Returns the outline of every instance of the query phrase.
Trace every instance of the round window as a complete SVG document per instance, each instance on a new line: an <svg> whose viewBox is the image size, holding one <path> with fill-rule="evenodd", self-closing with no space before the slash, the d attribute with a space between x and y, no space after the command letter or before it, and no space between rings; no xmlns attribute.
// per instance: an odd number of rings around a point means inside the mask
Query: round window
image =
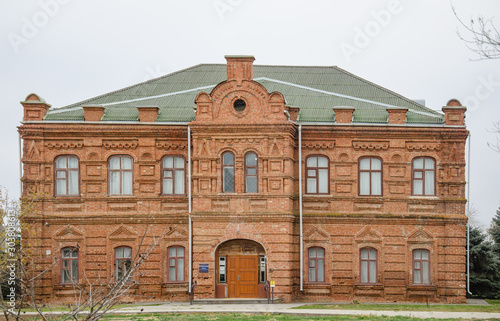
<svg viewBox="0 0 500 321"><path fill-rule="evenodd" d="M234 103L233 105L234 109L238 112L244 111L246 107L246 103L245 101L241 99L237 99Z"/></svg>

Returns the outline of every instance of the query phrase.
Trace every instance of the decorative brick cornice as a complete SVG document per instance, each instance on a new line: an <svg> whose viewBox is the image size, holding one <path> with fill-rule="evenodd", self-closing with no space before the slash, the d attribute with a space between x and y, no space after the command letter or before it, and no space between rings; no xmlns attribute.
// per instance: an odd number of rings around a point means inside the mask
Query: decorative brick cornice
<svg viewBox="0 0 500 321"><path fill-rule="evenodd" d="M106 149L133 149L137 148L138 144L137 140L103 140L103 147Z"/></svg>
<svg viewBox="0 0 500 321"><path fill-rule="evenodd" d="M420 142L416 141L418 142L406 142L406 149L410 150L423 151L438 151L442 149L442 147L439 143L435 142Z"/></svg>
<svg viewBox="0 0 500 321"><path fill-rule="evenodd" d="M317 141L313 142L306 142L302 145L306 148L313 149L333 149L335 146L335 141L325 142L320 142Z"/></svg>
<svg viewBox="0 0 500 321"><path fill-rule="evenodd" d="M219 138L221 139L217 139L217 142L222 144L229 143L251 143L260 144L261 142L261 138Z"/></svg>
<svg viewBox="0 0 500 321"><path fill-rule="evenodd" d="M355 140L353 141L352 142L353 148L357 150L361 149L364 150L387 150L390 146L390 142L388 141L369 141Z"/></svg>
<svg viewBox="0 0 500 321"><path fill-rule="evenodd" d="M182 150L187 149L187 141L177 141L173 140L163 141L158 141L157 139L156 143L156 147L159 149L170 150Z"/></svg>
<svg viewBox="0 0 500 321"><path fill-rule="evenodd" d="M46 141L44 146L51 150L54 149L79 149L83 148L83 140L67 140L63 141Z"/></svg>

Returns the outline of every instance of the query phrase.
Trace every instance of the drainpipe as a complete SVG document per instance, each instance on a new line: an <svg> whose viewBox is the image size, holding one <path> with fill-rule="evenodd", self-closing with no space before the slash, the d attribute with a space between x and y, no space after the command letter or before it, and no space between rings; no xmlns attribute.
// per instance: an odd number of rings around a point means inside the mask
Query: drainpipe
<svg viewBox="0 0 500 321"><path fill-rule="evenodd" d="M288 117L288 121L292 122L293 124L298 125L299 147L299 230L300 236L299 240L300 256L300 291L303 292L303 223L302 214L303 210L302 201L302 146L302 135L301 126L298 122L300 114L296 121L292 121L289 113L285 108L284 113Z"/></svg>
<svg viewBox="0 0 500 321"><path fill-rule="evenodd" d="M299 124L299 167L299 216L300 238L300 291L303 292L303 259L304 261L303 254L303 220L302 213L303 215L302 194L302 140L302 136L301 125Z"/></svg>
<svg viewBox="0 0 500 321"><path fill-rule="evenodd" d="M188 239L189 237L188 254L188 291L191 295L192 279L192 221L191 217L192 207L191 181L191 130L188 125L188 226L189 234Z"/></svg>
<svg viewBox="0 0 500 321"><path fill-rule="evenodd" d="M467 252L466 250L467 256L467 293L471 295L473 294L470 291L470 202L470 178L471 180L470 171L471 165L470 161L471 149L471 135L469 131L468 139L469 137L468 152L468 156L467 179L467 215L468 219L467 224Z"/></svg>

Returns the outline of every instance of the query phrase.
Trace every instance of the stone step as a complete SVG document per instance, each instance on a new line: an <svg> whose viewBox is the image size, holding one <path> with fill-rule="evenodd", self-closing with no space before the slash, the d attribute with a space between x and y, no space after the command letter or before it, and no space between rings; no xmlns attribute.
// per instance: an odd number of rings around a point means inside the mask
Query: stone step
<svg viewBox="0 0 500 321"><path fill-rule="evenodd" d="M199 299L193 300L193 304L267 304L268 300L266 299L254 298L226 298L222 299ZM274 298L274 303L280 303L282 299L278 299ZM273 303L270 299L268 303Z"/></svg>

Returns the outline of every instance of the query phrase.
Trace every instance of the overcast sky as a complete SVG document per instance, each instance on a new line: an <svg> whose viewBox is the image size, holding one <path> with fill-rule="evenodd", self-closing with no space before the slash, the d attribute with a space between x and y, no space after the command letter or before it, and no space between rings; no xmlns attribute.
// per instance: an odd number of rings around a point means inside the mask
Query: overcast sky
<svg viewBox="0 0 500 321"><path fill-rule="evenodd" d="M500 121L500 60L472 61L478 57L467 48L457 35L459 24L452 11L452 5L465 22L474 16L496 17L496 25L500 27L500 0L459 0L447 1L425 0L375 1L209 0L102 1L50 0L28 1L0 0L0 92L3 112L0 118L1 130L0 184L9 190L13 197L19 196L19 155L17 127L22 118L22 106L18 103L34 91L54 107L60 107L201 63L225 63L224 55L238 54L255 55L255 64L290 65L336 65L366 79L412 99L425 99L427 107L438 110L451 98L457 98L468 107L466 122L472 136L471 177L471 202L478 212L478 221L486 227L500 205L500 155L489 148L486 143L495 141L496 135L490 132L494 121Z"/></svg>

